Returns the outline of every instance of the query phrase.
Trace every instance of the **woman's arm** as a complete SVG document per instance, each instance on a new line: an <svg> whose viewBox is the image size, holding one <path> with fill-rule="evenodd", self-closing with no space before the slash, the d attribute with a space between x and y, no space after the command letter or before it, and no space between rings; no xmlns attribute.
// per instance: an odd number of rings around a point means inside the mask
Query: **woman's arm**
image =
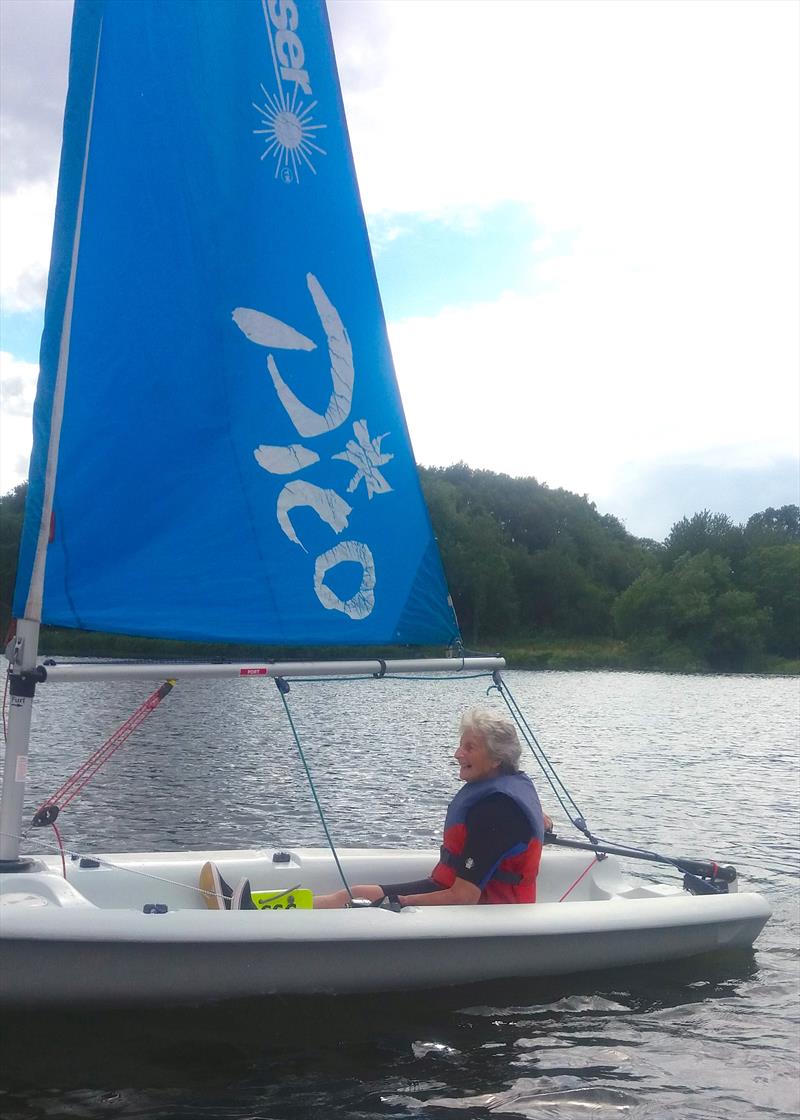
<svg viewBox="0 0 800 1120"><path fill-rule="evenodd" d="M452 886L443 890L422 894L397 896L401 906L458 905L469 905L477 903L480 897L481 891L479 887L461 878L456 878Z"/></svg>

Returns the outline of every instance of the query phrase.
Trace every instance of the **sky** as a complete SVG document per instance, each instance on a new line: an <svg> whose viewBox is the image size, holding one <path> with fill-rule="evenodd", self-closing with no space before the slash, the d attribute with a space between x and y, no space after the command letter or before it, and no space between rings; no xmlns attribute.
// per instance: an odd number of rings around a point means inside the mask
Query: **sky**
<svg viewBox="0 0 800 1120"><path fill-rule="evenodd" d="M582 493L636 534L662 540L676 520L706 508L741 521L765 507L800 502L800 5L793 0L492 0L328 0L351 139L395 362L417 462L439 466L458 461ZM0 0L0 378L0 494L25 479L66 83L71 0Z"/></svg>

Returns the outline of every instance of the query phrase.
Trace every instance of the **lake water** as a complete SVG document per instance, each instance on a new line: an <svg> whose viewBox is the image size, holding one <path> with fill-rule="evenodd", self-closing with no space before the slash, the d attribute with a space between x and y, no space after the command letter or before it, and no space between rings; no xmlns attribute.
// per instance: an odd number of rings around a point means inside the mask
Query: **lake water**
<svg viewBox="0 0 800 1120"><path fill-rule="evenodd" d="M205 1009L11 1016L4 1019L0 1111L6 1120L46 1118L219 1118L223 1120L291 1120L308 1117L376 1118L601 1117L704 1118L797 1117L800 1113L799 915L800 821L799 695L797 679L619 673L507 673L507 682L593 830L608 839L737 865L742 884L766 895L775 913L750 954L641 969L409 996L295 1001ZM167 700L59 820L70 850L97 851L324 844L324 836L276 689L270 682L179 683ZM489 679L292 684L289 703L334 840L339 846L436 844L445 805L458 785L452 757L461 709L484 701ZM152 690L146 685L126 683L113 690L107 685L42 686L38 693L28 802L32 811ZM562 835L572 834L544 781L539 790ZM27 847L50 845L52 832L32 832ZM630 863L631 874L659 878L652 865Z"/></svg>

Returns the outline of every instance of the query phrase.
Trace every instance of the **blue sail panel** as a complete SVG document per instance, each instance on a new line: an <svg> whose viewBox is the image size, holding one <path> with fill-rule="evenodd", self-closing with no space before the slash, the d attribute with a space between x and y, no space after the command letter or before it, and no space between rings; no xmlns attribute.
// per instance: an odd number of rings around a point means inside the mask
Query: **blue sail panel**
<svg viewBox="0 0 800 1120"><path fill-rule="evenodd" d="M41 618L54 625L151 636L291 644L437 643L454 639L457 627L421 492L394 372L356 181L324 5L310 0L77 0L51 277L35 417L36 438L15 601L16 617L35 616L38 552L45 557ZM55 480L50 519L47 469Z"/></svg>

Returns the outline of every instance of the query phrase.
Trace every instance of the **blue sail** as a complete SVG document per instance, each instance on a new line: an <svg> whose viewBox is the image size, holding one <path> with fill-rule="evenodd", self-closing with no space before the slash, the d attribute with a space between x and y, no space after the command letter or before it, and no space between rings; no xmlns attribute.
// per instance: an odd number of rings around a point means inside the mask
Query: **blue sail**
<svg viewBox="0 0 800 1120"><path fill-rule="evenodd" d="M34 447L14 613L60 626L153 636L289 644L438 643L457 637L457 626L421 492L396 381L358 192L324 4L308 0L77 0L53 250L34 424Z"/></svg>

